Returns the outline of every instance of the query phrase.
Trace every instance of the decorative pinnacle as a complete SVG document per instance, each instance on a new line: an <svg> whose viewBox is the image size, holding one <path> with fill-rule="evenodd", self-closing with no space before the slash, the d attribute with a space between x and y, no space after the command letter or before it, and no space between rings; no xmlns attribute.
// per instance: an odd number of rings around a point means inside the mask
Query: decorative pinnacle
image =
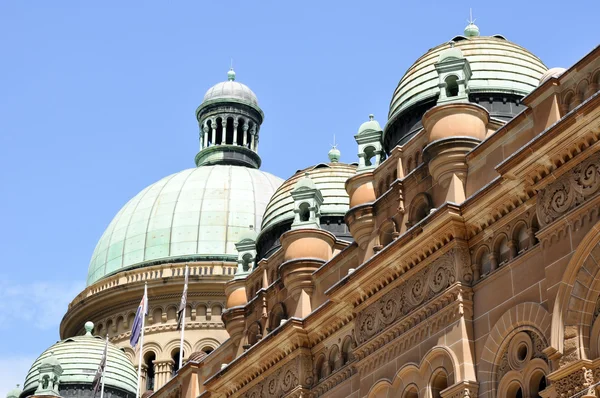
<svg viewBox="0 0 600 398"><path fill-rule="evenodd" d="M231 67L227 74L229 82L230 81L234 81L236 76L235 72L233 68L234 67Z"/></svg>
<svg viewBox="0 0 600 398"><path fill-rule="evenodd" d="M479 29L475 23L475 19L473 19L472 14L472 9L470 9L470 17L468 21L467 19L468 25L464 30L464 33L466 37L475 37L479 36Z"/></svg>
<svg viewBox="0 0 600 398"><path fill-rule="evenodd" d="M89 321L85 323L84 327L86 331L85 337L86 336L92 336L92 332L94 327L94 323L90 321Z"/></svg>
<svg viewBox="0 0 600 398"><path fill-rule="evenodd" d="M374 120L374 115L373 114L369 114L369 120L372 121Z"/></svg>

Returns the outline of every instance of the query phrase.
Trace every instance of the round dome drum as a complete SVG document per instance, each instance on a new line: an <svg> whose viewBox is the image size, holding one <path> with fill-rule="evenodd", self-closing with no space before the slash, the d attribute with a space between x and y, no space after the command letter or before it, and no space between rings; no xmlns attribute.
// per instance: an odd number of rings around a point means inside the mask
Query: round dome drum
<svg viewBox="0 0 600 398"><path fill-rule="evenodd" d="M211 260L236 260L237 252L234 245L251 225L258 230L262 222L262 215L271 196L283 181L268 173L252 168L228 165L215 165L188 169L164 178L141 191L122 208L109 225L96 246L89 267L87 284L90 285L102 278L123 270L163 262Z"/></svg>

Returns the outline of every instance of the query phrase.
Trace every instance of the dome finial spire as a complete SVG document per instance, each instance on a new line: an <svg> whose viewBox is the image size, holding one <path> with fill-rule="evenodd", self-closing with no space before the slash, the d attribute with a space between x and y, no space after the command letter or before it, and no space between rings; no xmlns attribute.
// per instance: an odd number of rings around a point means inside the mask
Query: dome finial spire
<svg viewBox="0 0 600 398"><path fill-rule="evenodd" d="M236 74L233 68L233 58L231 58L230 67L230 69L227 74L229 82L230 81L235 81Z"/></svg>
<svg viewBox="0 0 600 398"><path fill-rule="evenodd" d="M340 159L341 153L337 147L335 138L335 134L334 133L332 147L328 153L328 156L331 163L338 163Z"/></svg>
<svg viewBox="0 0 600 398"><path fill-rule="evenodd" d="M475 21L472 16L472 9L470 9L470 16L469 20L467 20L468 24L466 28L464 30L464 35L467 37L475 37L479 36L479 29L476 24L475 26Z"/></svg>

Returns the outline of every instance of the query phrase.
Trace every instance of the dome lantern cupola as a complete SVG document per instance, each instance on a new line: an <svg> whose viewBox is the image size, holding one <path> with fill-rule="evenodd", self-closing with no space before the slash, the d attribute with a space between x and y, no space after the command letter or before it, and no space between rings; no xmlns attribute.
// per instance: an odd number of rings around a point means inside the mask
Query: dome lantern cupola
<svg viewBox="0 0 600 398"><path fill-rule="evenodd" d="M323 202L323 197L320 191L310 177L308 172L306 172L304 177L299 180L298 181L291 192L294 202L294 220L291 226L291 230L303 228L320 228L320 214L319 210Z"/></svg>
<svg viewBox="0 0 600 398"><path fill-rule="evenodd" d="M252 90L245 85L236 81L236 74L232 67L227 74L227 81L219 83L209 89L206 93L202 103L197 109L196 114L200 129L200 150L195 159L196 166L221 164L232 165L238 165L255 168L259 168L261 163L258 153L258 141L260 126L264 118L264 114L258 105L257 97Z"/></svg>
<svg viewBox="0 0 600 398"><path fill-rule="evenodd" d="M357 169L357 173L364 171L375 169L385 158L381 139L383 132L378 122L374 118L374 114L369 114L369 121L363 123L359 128L357 135L355 135L355 139L358 145L358 150L359 164Z"/></svg>
<svg viewBox="0 0 600 398"><path fill-rule="evenodd" d="M451 47L441 52L439 58L438 62L434 65L439 77L439 85L440 91L437 103L438 105L451 102L468 102L468 82L472 74L468 60L464 56L462 52L459 48L454 47L454 42L451 42Z"/></svg>

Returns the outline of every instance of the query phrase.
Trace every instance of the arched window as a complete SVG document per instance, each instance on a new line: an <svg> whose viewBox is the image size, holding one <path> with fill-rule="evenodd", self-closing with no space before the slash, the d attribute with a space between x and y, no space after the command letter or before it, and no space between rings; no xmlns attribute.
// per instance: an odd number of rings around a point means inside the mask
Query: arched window
<svg viewBox="0 0 600 398"><path fill-rule="evenodd" d="M409 211L409 220L412 226L416 224L428 216L430 212L431 208L431 199L427 193L422 193L415 196L411 203Z"/></svg>
<svg viewBox="0 0 600 398"><path fill-rule="evenodd" d="M412 384L408 386L407 386L404 391L402 395L402 398L419 398L418 394L418 390L416 385Z"/></svg>
<svg viewBox="0 0 600 398"><path fill-rule="evenodd" d="M206 346L200 350L202 351L208 355L209 354L213 351L213 348L209 346Z"/></svg>
<svg viewBox="0 0 600 398"><path fill-rule="evenodd" d="M227 118L226 127L225 144L226 144L230 145L234 143L234 122L233 118L229 117L231 118Z"/></svg>
<svg viewBox="0 0 600 398"><path fill-rule="evenodd" d="M510 249L508 245L508 241L506 235L503 234L496 242L495 247L495 251L498 257L498 263L501 264L508 262L510 259Z"/></svg>
<svg viewBox="0 0 600 398"><path fill-rule="evenodd" d="M302 203L299 207L299 213L300 221L309 221L310 215L309 203Z"/></svg>
<svg viewBox="0 0 600 398"><path fill-rule="evenodd" d="M539 393L544 390L547 386L547 381L544 374L541 370L535 372L531 377L529 385L530 397L540 397Z"/></svg>
<svg viewBox="0 0 600 398"><path fill-rule="evenodd" d="M432 398L441 398L441 392L448 387L448 378L446 372L440 369L434 376L431 381L431 394Z"/></svg>
<svg viewBox="0 0 600 398"><path fill-rule="evenodd" d="M367 147L363 150L364 156L365 166L372 166L373 164L373 158L375 155L375 148L371 146Z"/></svg>
<svg viewBox="0 0 600 398"><path fill-rule="evenodd" d="M239 118L238 121L238 125L235 137L237 145L241 146L243 145L244 131L245 120L243 118Z"/></svg>
<svg viewBox="0 0 600 398"><path fill-rule="evenodd" d="M458 96L459 89L457 80L458 80L457 76L453 75L449 75L451 76L446 77L445 81L446 85L446 96L449 97L453 97Z"/></svg>
<svg viewBox="0 0 600 398"><path fill-rule="evenodd" d="M156 359L156 355L152 352L148 352L144 358L144 362L147 367L146 374L146 390L154 391L155 371L154 362Z"/></svg>
<svg viewBox="0 0 600 398"><path fill-rule="evenodd" d="M217 118L216 123L217 121L216 138L215 143L212 144L217 145L219 145L223 143L223 136L224 138L223 130L223 126L224 124L222 119L221 118Z"/></svg>
<svg viewBox="0 0 600 398"><path fill-rule="evenodd" d="M179 349L177 349L173 351L171 357L173 361L172 370L172 376L175 376L177 372L179 369L179 361L180 353ZM185 353L184 351L184 355L185 357Z"/></svg>
<svg viewBox="0 0 600 398"><path fill-rule="evenodd" d="M210 120L209 119L206 123L207 130L208 136L207 142L204 143L204 147L208 147L214 145L214 144L212 141L212 121Z"/></svg>

